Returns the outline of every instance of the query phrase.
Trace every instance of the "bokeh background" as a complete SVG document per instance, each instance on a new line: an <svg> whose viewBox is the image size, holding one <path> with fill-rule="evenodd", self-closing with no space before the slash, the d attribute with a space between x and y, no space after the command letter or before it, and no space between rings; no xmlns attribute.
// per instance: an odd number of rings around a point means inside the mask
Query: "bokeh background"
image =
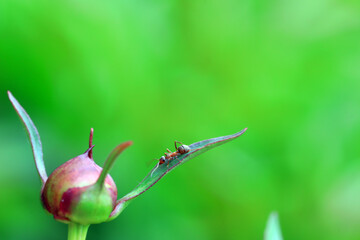
<svg viewBox="0 0 360 240"><path fill-rule="evenodd" d="M120 142L133 139L134 145L123 154L111 171L121 197L130 191L152 169L148 162L161 156L166 148L173 148L173 141L178 140L188 144L208 138L231 134L248 126L248 131L238 139L202 155L170 173L150 190L136 200L114 221L90 227L87 239L207 239L262 239L267 217L274 210L278 211L284 239L360 239L360 2L356 0L242 0L136 0L106 1L82 0L1 0L0 5L0 230L0 239L67 239L67 226L52 219L42 208L39 199L40 185L25 132L6 95L9 89L29 113L40 132L48 174L65 161L86 151L90 127L94 127L94 160L101 165L110 151Z"/></svg>

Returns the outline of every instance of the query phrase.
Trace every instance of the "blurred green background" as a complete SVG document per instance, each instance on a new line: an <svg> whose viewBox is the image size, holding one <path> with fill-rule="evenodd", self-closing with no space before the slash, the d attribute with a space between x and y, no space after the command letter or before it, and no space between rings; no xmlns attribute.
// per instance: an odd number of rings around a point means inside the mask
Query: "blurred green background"
<svg viewBox="0 0 360 240"><path fill-rule="evenodd" d="M7 97L6 90L10 90L32 117L41 135L48 174L65 161L86 151L90 127L94 127L94 161L102 165L108 153L120 142L133 139L134 145L124 153L111 171L121 197L130 191L152 168L146 164L152 159L160 157L166 148L173 148L173 141L178 140L188 144L208 138L231 134L248 127L248 131L238 139L198 157L168 175L150 190L136 200L114 221L89 227L88 240L101 239L262 239L267 217L271 211L278 210L284 239L360 239L360 2L356 0L275 0L271 1L247 0L187 0L171 1L157 0L89 1L1 0L0 5L0 215L0 239L67 239L67 226L52 219L42 208L39 199L40 185L25 132Z"/></svg>

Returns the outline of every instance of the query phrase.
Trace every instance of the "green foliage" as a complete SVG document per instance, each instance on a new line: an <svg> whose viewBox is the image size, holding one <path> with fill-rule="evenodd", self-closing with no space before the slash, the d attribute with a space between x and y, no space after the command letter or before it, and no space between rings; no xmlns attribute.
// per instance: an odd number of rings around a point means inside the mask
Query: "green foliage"
<svg viewBox="0 0 360 240"><path fill-rule="evenodd" d="M134 146L125 151L111 171L120 196L126 195L150 170L146 163L153 158L159 159L167 148L172 149L174 139L186 143L234 132L241 126L248 126L252 133L190 161L140 198L115 221L90 227L88 239L113 239L119 236L134 240L189 239L262 239L265 220L272 209L279 210L284 238L294 240L360 240L360 147L360 43L360 0L295 0L283 1L225 0L193 1L129 0L81 1L0 0L0 154L2 167L0 171L0 235L2 239L64 239L67 229L49 218L42 210L38 196L33 194L40 189L29 145L6 95L6 89L18 97L36 124L41 135L48 174L87 147L88 130L93 126L96 130L94 157L101 165L116 144L129 139L134 140Z"/></svg>
<svg viewBox="0 0 360 240"><path fill-rule="evenodd" d="M265 232L264 240L283 240L282 236L279 222L278 215L276 212L272 212L274 213L271 213L267 222L267 224Z"/></svg>

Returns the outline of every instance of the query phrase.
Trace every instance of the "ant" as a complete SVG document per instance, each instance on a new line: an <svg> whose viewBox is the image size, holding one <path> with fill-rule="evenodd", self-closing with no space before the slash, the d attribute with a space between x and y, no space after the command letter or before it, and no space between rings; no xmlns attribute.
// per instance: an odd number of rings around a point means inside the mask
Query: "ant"
<svg viewBox="0 0 360 240"><path fill-rule="evenodd" d="M165 156L163 156L160 158L158 163L156 167L151 174L161 165L165 163L167 163L167 165L168 167L170 163L173 158L176 158L180 163L180 160L176 157L187 153L191 150L189 146L185 145L178 141L175 141L175 147L176 151L175 152L171 152L168 148L167 151L166 153L165 151ZM177 143L179 143L182 145L178 147L177 147Z"/></svg>
<svg viewBox="0 0 360 240"><path fill-rule="evenodd" d="M165 153L165 159L170 159L174 157L177 158L177 156L187 153L190 151L190 147L186 145L183 145L181 142L175 141L175 147L176 151L175 152L171 152L168 148L167 151L169 151ZM177 143L179 143L182 145L178 147L177 147ZM165 162L159 161L162 162L160 165ZM160 160L163 160L161 157Z"/></svg>

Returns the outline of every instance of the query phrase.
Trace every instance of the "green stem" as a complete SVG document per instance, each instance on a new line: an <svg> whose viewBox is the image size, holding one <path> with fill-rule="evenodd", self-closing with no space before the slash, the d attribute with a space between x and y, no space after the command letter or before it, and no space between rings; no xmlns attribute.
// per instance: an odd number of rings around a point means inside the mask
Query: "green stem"
<svg viewBox="0 0 360 240"><path fill-rule="evenodd" d="M68 232L68 240L85 240L86 238L87 232L90 225L83 225L75 223L69 223Z"/></svg>

